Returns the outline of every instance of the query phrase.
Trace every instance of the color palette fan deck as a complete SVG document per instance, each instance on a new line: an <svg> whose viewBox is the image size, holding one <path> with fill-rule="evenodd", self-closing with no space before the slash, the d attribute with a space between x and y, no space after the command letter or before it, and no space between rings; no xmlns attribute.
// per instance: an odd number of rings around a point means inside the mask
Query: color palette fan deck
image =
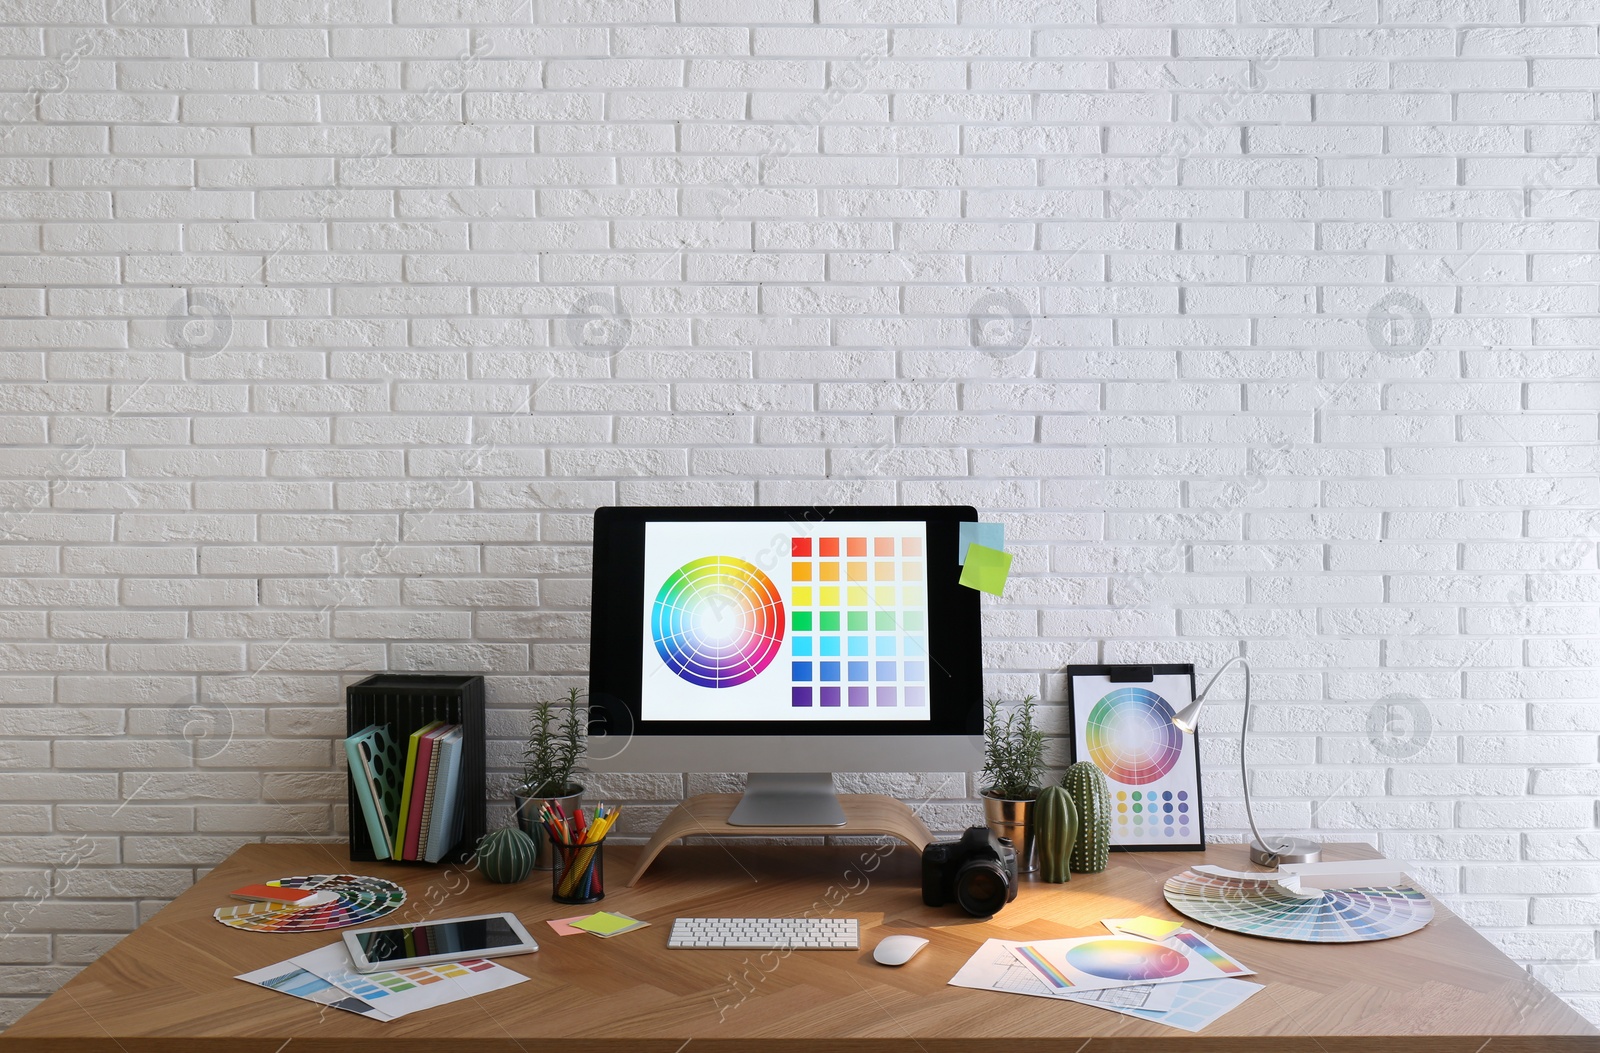
<svg viewBox="0 0 1600 1053"><path fill-rule="evenodd" d="M1400 881L1386 886L1339 889L1302 889L1295 875L1269 875L1234 872L1215 867L1203 866L1186 870L1168 879L1163 889L1168 902L1182 914L1217 928L1270 938L1310 942L1360 942L1387 939L1418 931L1434 917L1434 908L1425 893Z"/></svg>
<svg viewBox="0 0 1600 1053"><path fill-rule="evenodd" d="M406 894L403 888L393 882L381 878L349 874L288 877L266 882L266 886L332 892L338 897L336 902L308 908L299 908L284 903L262 902L216 909L213 918L230 927L261 932L299 932L338 929L375 920L391 913L405 902Z"/></svg>

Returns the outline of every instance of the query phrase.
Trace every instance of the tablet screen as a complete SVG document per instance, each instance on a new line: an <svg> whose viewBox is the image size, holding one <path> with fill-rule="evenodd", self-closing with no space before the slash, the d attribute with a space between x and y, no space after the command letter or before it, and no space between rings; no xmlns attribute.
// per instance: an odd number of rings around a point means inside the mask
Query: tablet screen
<svg viewBox="0 0 1600 1053"><path fill-rule="evenodd" d="M491 917L469 920L440 922L354 933L367 960L374 964L435 955L447 954L467 957L490 950L521 946L522 941L503 917Z"/></svg>

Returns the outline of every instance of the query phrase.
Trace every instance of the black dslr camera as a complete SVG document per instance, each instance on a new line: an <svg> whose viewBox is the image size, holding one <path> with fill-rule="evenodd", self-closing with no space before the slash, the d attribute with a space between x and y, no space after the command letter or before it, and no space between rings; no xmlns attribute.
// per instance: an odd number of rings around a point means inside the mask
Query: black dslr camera
<svg viewBox="0 0 1600 1053"><path fill-rule="evenodd" d="M991 916L1016 897L1018 889L1016 851L982 825L966 829L959 841L928 844L922 855L922 883L924 904L933 907L943 906L953 899L965 912L978 917Z"/></svg>

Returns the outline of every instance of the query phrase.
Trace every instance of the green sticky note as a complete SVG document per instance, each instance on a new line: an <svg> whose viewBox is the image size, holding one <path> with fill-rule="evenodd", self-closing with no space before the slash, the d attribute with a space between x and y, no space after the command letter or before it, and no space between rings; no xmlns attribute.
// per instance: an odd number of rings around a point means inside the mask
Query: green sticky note
<svg viewBox="0 0 1600 1053"><path fill-rule="evenodd" d="M582 919L570 923L572 927L602 935L611 935L626 929L639 926L638 920L622 915L601 911Z"/></svg>
<svg viewBox="0 0 1600 1053"><path fill-rule="evenodd" d="M1013 559L1013 555L974 542L969 547L959 580L962 585L998 596L1002 595Z"/></svg>

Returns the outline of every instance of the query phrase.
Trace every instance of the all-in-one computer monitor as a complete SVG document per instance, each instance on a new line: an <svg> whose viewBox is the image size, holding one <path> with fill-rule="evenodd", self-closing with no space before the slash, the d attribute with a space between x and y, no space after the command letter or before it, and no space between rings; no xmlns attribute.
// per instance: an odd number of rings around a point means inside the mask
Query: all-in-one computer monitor
<svg viewBox="0 0 1600 1053"><path fill-rule="evenodd" d="M590 678L591 769L620 772L748 772L747 790L729 823L756 826L844 826L845 816L833 788L831 772L973 771L981 760L982 658L978 592L959 584L958 524L977 521L971 506L773 507L772 508L608 507L595 512Z"/></svg>

